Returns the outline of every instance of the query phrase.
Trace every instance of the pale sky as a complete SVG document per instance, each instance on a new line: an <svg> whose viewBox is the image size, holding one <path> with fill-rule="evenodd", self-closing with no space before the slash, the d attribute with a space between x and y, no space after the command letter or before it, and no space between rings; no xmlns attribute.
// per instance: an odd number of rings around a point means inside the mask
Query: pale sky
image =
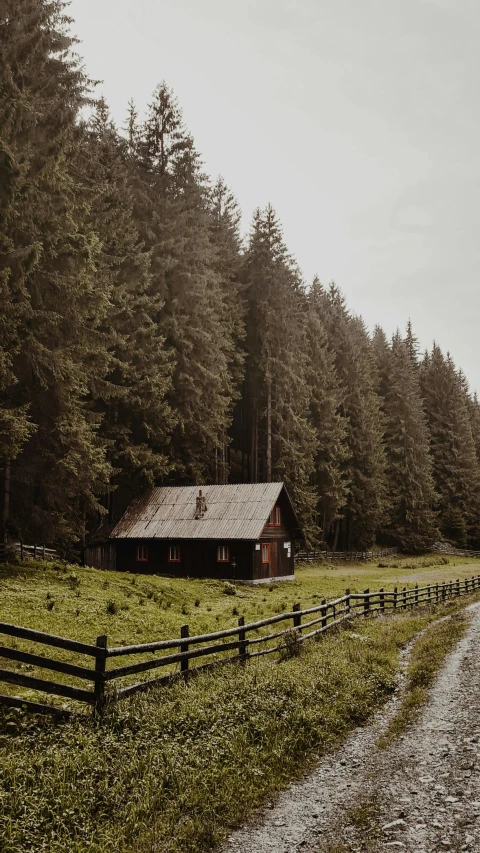
<svg viewBox="0 0 480 853"><path fill-rule="evenodd" d="M477 282L480 261L480 126L478 85L480 77L480 9L476 0L72 0L70 12L89 76L102 81L96 92L104 95L119 126L124 123L130 97L142 113L156 85L164 79L177 95L187 125L211 177L222 174L240 202L247 230L254 209L270 202L281 219L288 248L296 257L308 283L316 272L325 285L332 279L341 287L351 310L362 315L371 329L378 322L389 335L410 319L423 347L435 340L463 368L472 387L480 392L480 299Z"/></svg>

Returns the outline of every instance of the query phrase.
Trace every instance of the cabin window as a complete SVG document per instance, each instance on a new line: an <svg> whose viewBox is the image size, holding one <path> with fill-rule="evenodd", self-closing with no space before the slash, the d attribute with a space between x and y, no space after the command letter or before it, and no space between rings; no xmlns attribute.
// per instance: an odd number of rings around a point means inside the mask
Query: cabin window
<svg viewBox="0 0 480 853"><path fill-rule="evenodd" d="M141 562L147 562L148 560L148 546L144 545L138 545L137 548L136 557L136 561Z"/></svg>
<svg viewBox="0 0 480 853"><path fill-rule="evenodd" d="M219 545L217 548L217 562L229 562L229 547L224 545Z"/></svg>
<svg viewBox="0 0 480 853"><path fill-rule="evenodd" d="M262 543L261 555L262 559L262 564L269 564L270 562L270 544L268 543Z"/></svg>
<svg viewBox="0 0 480 853"><path fill-rule="evenodd" d="M177 545L171 545L169 546L169 550L168 561L171 562L180 562L180 547Z"/></svg>
<svg viewBox="0 0 480 853"><path fill-rule="evenodd" d="M279 506L275 506L270 513L269 519L268 526L281 526L281 512Z"/></svg>

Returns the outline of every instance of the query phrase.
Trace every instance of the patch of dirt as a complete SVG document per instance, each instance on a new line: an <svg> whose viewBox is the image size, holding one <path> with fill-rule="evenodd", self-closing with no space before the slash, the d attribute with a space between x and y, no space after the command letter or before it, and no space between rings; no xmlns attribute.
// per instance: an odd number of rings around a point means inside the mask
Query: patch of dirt
<svg viewBox="0 0 480 853"><path fill-rule="evenodd" d="M218 853L334 853L436 853L480 853L480 605L479 601L468 608L472 616L469 628L447 659L430 693L430 697L417 722L386 749L379 749L376 742L399 707L412 642L402 653L400 684L396 693L369 726L354 731L340 750L322 759L314 773L294 784L250 824L233 833Z"/></svg>

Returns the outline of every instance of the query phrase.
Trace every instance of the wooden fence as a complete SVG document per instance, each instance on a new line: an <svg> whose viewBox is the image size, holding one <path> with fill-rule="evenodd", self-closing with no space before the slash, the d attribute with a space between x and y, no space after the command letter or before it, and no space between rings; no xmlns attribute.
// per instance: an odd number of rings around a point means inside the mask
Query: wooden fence
<svg viewBox="0 0 480 853"><path fill-rule="evenodd" d="M388 548L375 551L348 551L344 552L336 551L317 550L307 551L300 551L295 554L295 562L311 562L321 558L330 560L361 561L366 561L379 558L392 556L398 553L398 549L394 548Z"/></svg>
<svg viewBox="0 0 480 853"><path fill-rule="evenodd" d="M432 552L441 555L445 555L460 556L477 558L480 557L480 551L471 550L467 549L460 549L453 546L438 546L434 545L431 549Z"/></svg>
<svg viewBox="0 0 480 853"><path fill-rule="evenodd" d="M89 667L6 646L0 646L0 659L64 674L91 685L90 689L46 680L17 671L0 668L0 681L10 684L90 705L96 714L101 715L107 701L121 699L156 685L166 684L179 677L187 678L189 674L230 662L244 663L248 660L288 649L297 644L320 635L355 617L368 617L375 613L393 612L422 605L435 604L480 589L480 574L460 581L410 588L352 593L347 589L344 595L332 601L323 600L313 607L302 609L299 603L294 604L291 611L246 624L243 617L239 618L237 626L207 634L191 636L187 625L182 626L179 638L135 645L108 647L106 635L98 637L95 645L64 638L0 622L0 634L37 644L63 649L92 660ZM68 711L15 696L0 695L0 704L45 713L68 714ZM160 677L124 684L125 679L136 679L139 674L163 668L166 674ZM107 663L117 658L128 659L119 666L108 667ZM210 657L207 663L191 666L191 662ZM279 630L270 631L270 626L278 627L281 622L287 625ZM127 662L136 658L138 662Z"/></svg>
<svg viewBox="0 0 480 853"><path fill-rule="evenodd" d="M44 547L46 545L26 545L20 542L6 544L0 542L0 560L6 560L11 555L18 557L22 560L30 558L31 559L53 560L58 558L58 554L56 550Z"/></svg>

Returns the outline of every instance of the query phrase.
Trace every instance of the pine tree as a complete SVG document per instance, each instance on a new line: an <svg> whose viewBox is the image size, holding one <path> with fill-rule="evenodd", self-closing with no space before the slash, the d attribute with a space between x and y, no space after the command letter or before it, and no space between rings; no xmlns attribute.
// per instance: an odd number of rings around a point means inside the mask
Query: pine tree
<svg viewBox="0 0 480 853"><path fill-rule="evenodd" d="M369 339L361 319L351 316L346 308L344 299L336 286L332 284L324 297L324 313L329 345L334 354L336 371L343 394L340 411L347 425L346 441L348 452L343 474L349 485L347 503L337 527L333 545L340 541L342 547L349 550L354 546L363 549L371 546L375 539L376 532L382 525L386 511L385 496L385 460L382 442L384 425L380 410L380 401L375 389L376 371Z"/></svg>
<svg viewBox="0 0 480 853"><path fill-rule="evenodd" d="M134 219L130 169L136 166L130 161L126 141L119 137L104 100L100 99L92 116L85 129L85 140L79 158L79 165L93 195L90 211L90 223L102 242L97 266L111 295L108 311L98 330L108 344L110 359L108 371L104 376L94 377L91 389L92 408L101 416L100 434L105 441L114 474L111 479L108 498L109 520L115 522L138 491L168 473L170 465L165 449L168 443L172 419L166 396L170 388L171 365L157 320L162 305L159 299L150 293L150 258L140 241Z"/></svg>
<svg viewBox="0 0 480 853"><path fill-rule="evenodd" d="M235 345L217 264L217 254L212 239L209 205L209 188L191 137L184 128L180 109L171 91L163 84L155 91L145 123L136 129L130 113L130 144L135 144L138 168L134 186L136 222L151 257L151 293L164 303L158 315L158 323L174 362L172 385L167 399L175 418L169 449L176 481L195 482L214 479L217 454L231 421L235 391L230 369L233 362Z"/></svg>
<svg viewBox="0 0 480 853"><path fill-rule="evenodd" d="M430 432L434 482L438 497L439 525L442 535L463 547L467 546L472 517L472 508L477 509L476 501L479 473L478 464L468 409L460 380L450 357L445 358L435 343L431 353L426 353L421 369L421 385Z"/></svg>
<svg viewBox="0 0 480 853"><path fill-rule="evenodd" d="M285 481L295 501L307 538L313 538L316 497L312 481L315 453L315 431L309 420L311 391L308 381L308 341L306 327L307 302L298 267L286 249L280 225L270 205L263 211L256 211L243 269L247 306L246 329L246 380L244 396L244 409L250 412L250 481L281 479Z"/></svg>
<svg viewBox="0 0 480 853"><path fill-rule="evenodd" d="M241 248L240 225L241 215L238 203L220 176L209 193L209 203L211 238L215 253L215 270L219 278L223 298L224 314L223 320L232 343L228 368L232 383L232 400L236 401L232 414L233 420L230 430L232 440L234 444L233 450L237 452L237 479L245 480L244 436L242 426L243 414L240 400L244 375L244 357L243 344L245 337L245 314L246 308L240 276L241 259ZM227 482L232 464L230 438L224 435L221 445L217 449L216 482Z"/></svg>
<svg viewBox="0 0 480 853"><path fill-rule="evenodd" d="M436 501L432 473L432 462L429 451L429 436L415 361L412 357L412 351L407 342L402 340L398 332L393 337L386 372L385 393L383 399L383 408L385 419L385 440L387 488L387 502L389 509L389 519L384 532L404 550L421 550L432 545L438 535L435 523L434 505Z"/></svg>
<svg viewBox="0 0 480 853"><path fill-rule="evenodd" d="M3 433L8 433L1 455L11 458L10 528L12 533L39 541L69 542L83 533L85 513L99 506L99 497L110 474L95 424L83 402L92 374L104 372L108 357L95 333L97 318L104 316L109 296L95 272L100 243L86 223L88 207L77 173L70 167L81 139L76 118L88 95L86 78L71 51L74 41L65 31L69 23L62 0L2 0L0 35L0 114L2 171L8 176L3 192L0 274L8 317L10 358L2 361L1 402Z"/></svg>
<svg viewBox="0 0 480 853"><path fill-rule="evenodd" d="M348 449L346 444L347 426L345 417L339 410L342 398L342 389L339 384L334 362L334 354L329 348L324 316L325 304L325 291L316 277L308 294L308 307L307 324L309 336L309 373L308 384L311 389L310 410L310 419L316 433L316 447L314 484L317 495L317 507L322 539L326 544L331 537L335 523L341 518L342 511L346 504L349 484L346 472Z"/></svg>

